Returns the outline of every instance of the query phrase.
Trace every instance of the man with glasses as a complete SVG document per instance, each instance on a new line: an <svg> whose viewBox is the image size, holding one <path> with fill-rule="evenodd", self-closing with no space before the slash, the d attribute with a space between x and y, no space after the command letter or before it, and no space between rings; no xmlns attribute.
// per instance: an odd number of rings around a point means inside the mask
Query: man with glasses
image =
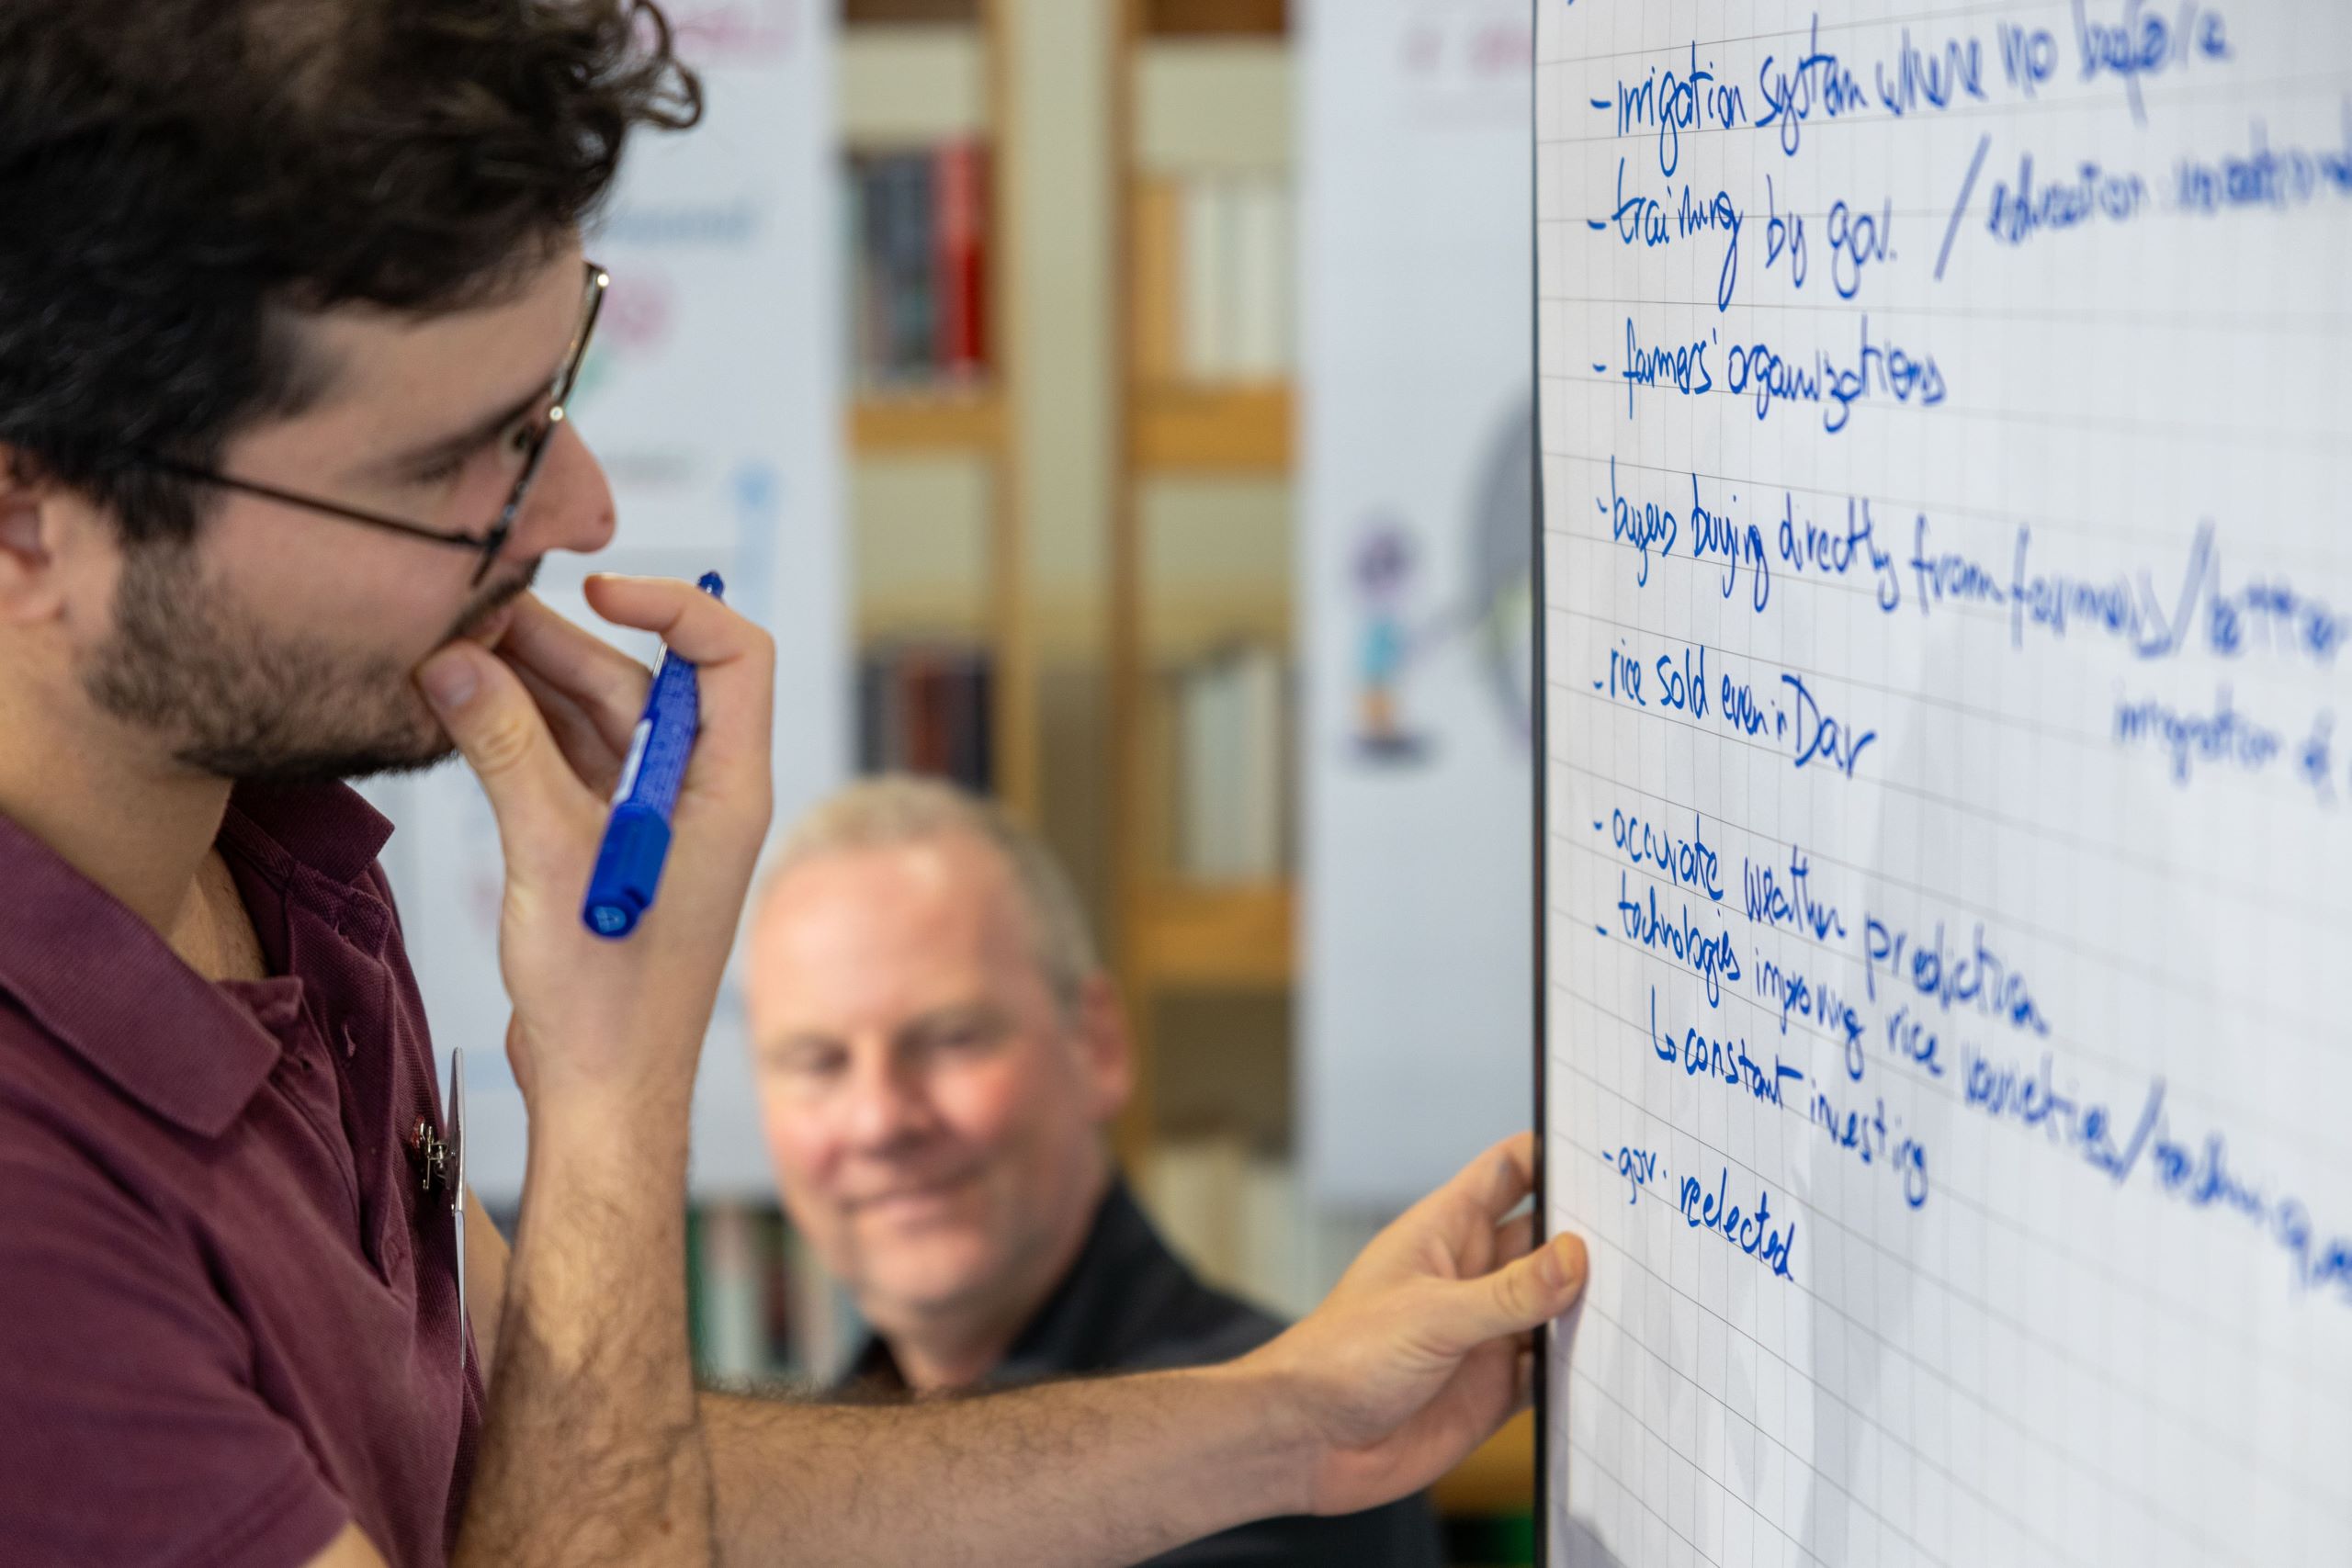
<svg viewBox="0 0 2352 1568"><path fill-rule="evenodd" d="M680 1233L695 1061L767 819L772 645L688 584L592 577L587 600L608 621L656 633L700 666L704 719L658 907L626 944L590 937L578 905L647 672L527 594L547 551L599 549L613 532L609 491L561 412L605 286L577 239L634 125L690 125L696 96L651 6L593 0L0 0L0 1561L42 1564L1124 1562L1254 1516L1357 1510L1423 1485L1505 1416L1524 1390L1527 1332L1576 1298L1582 1253L1508 1218L1533 1179L1526 1139L1496 1149L1372 1246L1323 1309L1238 1362L900 1409L827 1408L700 1394L688 1373ZM525 1193L511 1256L453 1177L422 1011L377 853L390 829L337 780L432 763L457 749L482 780L498 818L506 874L499 956L514 1012L504 1043L531 1113Z"/></svg>
<svg viewBox="0 0 2352 1568"><path fill-rule="evenodd" d="M610 282L609 274L589 261L577 328L553 386L532 392L513 408L498 410L451 438L435 443L409 459L419 480L428 483L456 475L472 457L495 450L514 472L512 487L493 523L475 533L448 530L222 473L198 464L144 452L126 454L130 459L153 470L198 484L224 488L345 520L478 550L480 560L470 583L478 587L488 575L514 529L525 500L565 411Z"/></svg>

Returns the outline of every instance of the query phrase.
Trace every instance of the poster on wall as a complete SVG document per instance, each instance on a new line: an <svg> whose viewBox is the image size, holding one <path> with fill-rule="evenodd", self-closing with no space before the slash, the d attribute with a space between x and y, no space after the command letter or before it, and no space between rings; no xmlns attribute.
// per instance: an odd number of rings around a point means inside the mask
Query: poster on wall
<svg viewBox="0 0 2352 1568"><path fill-rule="evenodd" d="M1320 0L1300 6L1302 330L1301 723L1303 1145L1306 1190L1325 1205L1388 1209L1426 1192L1483 1145L1532 1119L1526 1063L1532 1020L1530 788L1532 416L1531 18L1525 0Z"/></svg>
<svg viewBox="0 0 2352 1568"><path fill-rule="evenodd" d="M570 412L612 481L619 524L613 546L594 558L549 556L537 589L548 604L650 661L653 640L602 623L586 607L580 584L591 570L691 579L714 569L726 577L730 603L778 639L775 820L786 822L848 773L848 710L838 469L838 368L831 126L831 14L817 0L675 0L668 6L680 52L704 82L705 118L683 135L639 130L629 145L616 192L586 237L590 255L612 275L610 292ZM526 1145L524 1110L503 1052L509 1010L498 973L495 937L503 872L491 808L469 773L454 761L426 775L368 786L399 828L385 854L446 1077L450 1049L465 1047L469 1161L476 1189L493 1206L519 1195ZM698 1197L771 1195L775 1188L758 1131L738 991L731 968L706 1046L695 1097L692 1183Z"/></svg>

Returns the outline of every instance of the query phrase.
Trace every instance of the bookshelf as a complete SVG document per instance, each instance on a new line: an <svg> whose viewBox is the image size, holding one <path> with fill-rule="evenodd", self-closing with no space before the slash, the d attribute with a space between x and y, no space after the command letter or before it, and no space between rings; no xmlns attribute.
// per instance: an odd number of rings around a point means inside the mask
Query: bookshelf
<svg viewBox="0 0 2352 1568"><path fill-rule="evenodd" d="M968 452L992 457L1000 450L1004 430L1004 406L1000 395L987 389L964 393L921 395L860 395L851 406L848 439L854 456L864 458L930 455L944 452Z"/></svg>
<svg viewBox="0 0 2352 1568"><path fill-rule="evenodd" d="M1109 727L1115 947L1137 1038L1137 1093L1118 1138L1124 1157L1139 1169L1161 1133L1156 1108L1166 1063L1159 1016L1169 998L1216 991L1287 998L1292 972L1294 901L1286 855L1252 854L1243 874L1189 874L1171 819L1186 809L1182 742L1194 732L1171 673L1225 643L1288 652L1288 551L1278 548L1253 576L1220 583L1212 572L1171 587L1167 564L1185 547L1152 502L1167 487L1250 482L1286 489L1292 456L1292 400L1285 341L1243 344L1242 336L1288 335L1286 321L1222 330L1209 313L1263 318L1269 313L1212 297L1218 263L1194 253L1230 241L1221 227L1251 220L1226 215L1287 179L1286 6L1278 0L1115 0L1121 12L1111 76L1116 171L1114 264L1120 323L1114 348L1122 407L1110 556ZM1233 112L1185 113L1184 98L1209 104L1238 81ZM1271 804L1286 819L1287 798Z"/></svg>
<svg viewBox="0 0 2352 1568"><path fill-rule="evenodd" d="M1292 432L1291 392L1286 385L1210 387L1159 384L1136 387L1131 451L1136 468L1144 474L1227 473L1288 474L1291 463Z"/></svg>
<svg viewBox="0 0 2352 1568"><path fill-rule="evenodd" d="M852 357L844 439L852 465L863 762L935 768L941 747L900 737L900 708L933 709L909 668L956 656L985 673L985 684L964 682L978 711L956 718L961 728L985 732L978 755L990 790L1019 816L1035 818L1039 792L1035 654L1024 584L1018 383L1021 356L1008 284L1019 250L1008 192L1017 176L1004 127L1007 95L1000 0L841 0L839 121L844 175L844 286ZM933 318L961 310L967 330L939 322L940 364L909 370L868 339L890 333L890 300L876 303L881 263L872 212L876 168L921 163L938 155L933 222L945 227L947 161L955 158L963 201L978 209L966 272L977 271L978 298L956 300L945 261L933 256L938 295L920 301ZM935 548L937 536L960 526L977 541L963 550ZM973 499L939 520L930 515L942 493ZM956 581L943 581L934 557L956 558ZM881 685L906 686L910 694L876 699Z"/></svg>
<svg viewBox="0 0 2352 1568"><path fill-rule="evenodd" d="M1293 887L1287 881L1204 887L1178 886L1159 888L1135 911L1137 967L1161 985L1209 989L1281 989L1291 980L1290 943L1293 926Z"/></svg>

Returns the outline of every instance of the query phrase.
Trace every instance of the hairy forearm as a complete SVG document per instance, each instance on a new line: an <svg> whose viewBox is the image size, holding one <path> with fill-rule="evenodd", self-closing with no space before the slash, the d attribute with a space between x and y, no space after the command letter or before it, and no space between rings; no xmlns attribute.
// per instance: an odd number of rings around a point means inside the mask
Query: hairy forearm
<svg viewBox="0 0 2352 1568"><path fill-rule="evenodd" d="M477 1470L454 1562L459 1567L611 1562L701 1568L712 1561L711 1477L690 1375L684 1286L684 1111L673 1134L647 1132L665 1119L541 1120L535 1128L504 1301Z"/></svg>
<svg viewBox="0 0 2352 1568"><path fill-rule="evenodd" d="M1069 1382L981 1396L889 1405L822 1405L705 1393L704 1420L717 1484L719 1561L732 1568L820 1562L847 1568L922 1561L1076 1568L1130 1563L1245 1520L1298 1510L1306 1496L1299 1439L1261 1376L1234 1366Z"/></svg>

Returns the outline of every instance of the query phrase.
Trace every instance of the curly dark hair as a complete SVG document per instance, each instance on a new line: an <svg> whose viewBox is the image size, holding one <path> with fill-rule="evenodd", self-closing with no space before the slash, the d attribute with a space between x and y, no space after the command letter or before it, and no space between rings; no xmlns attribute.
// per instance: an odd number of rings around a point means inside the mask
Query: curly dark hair
<svg viewBox="0 0 2352 1568"><path fill-rule="evenodd" d="M699 83L673 56L668 22L651 0L0 0L0 440L15 464L85 493L118 516L126 542L189 538L203 513L201 496L138 465L142 451L209 467L232 436L255 421L298 413L322 386L290 325L300 312L360 302L423 315L504 299L571 237L608 191L632 127L687 128L701 115Z"/></svg>

